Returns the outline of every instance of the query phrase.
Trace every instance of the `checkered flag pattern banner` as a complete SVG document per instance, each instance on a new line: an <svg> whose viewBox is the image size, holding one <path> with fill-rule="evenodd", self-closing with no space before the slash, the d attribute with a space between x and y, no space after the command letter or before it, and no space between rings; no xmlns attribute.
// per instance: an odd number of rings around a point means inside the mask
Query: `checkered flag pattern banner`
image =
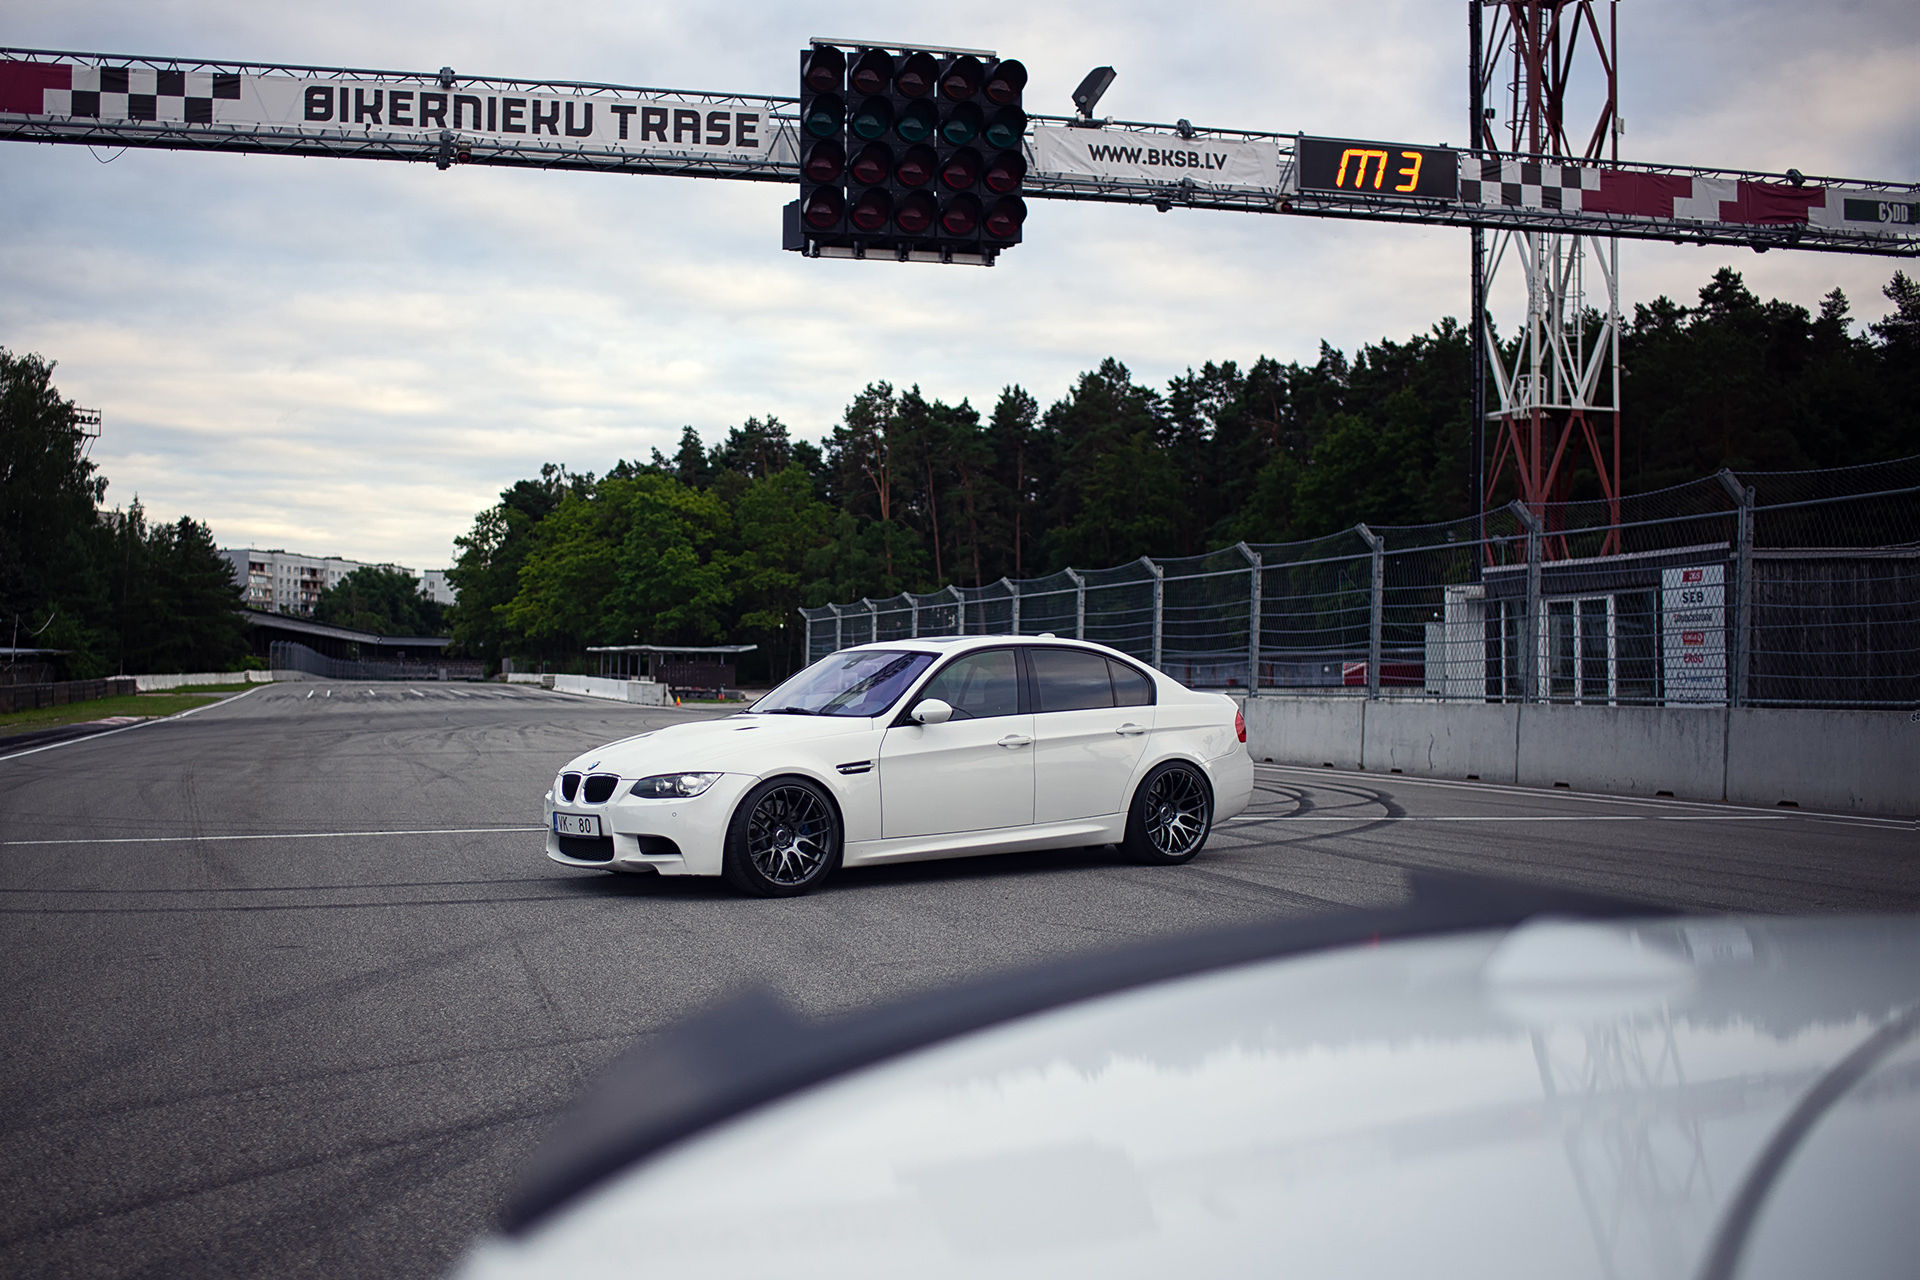
<svg viewBox="0 0 1920 1280"><path fill-rule="evenodd" d="M1600 192L1602 172L1597 169L1506 159L1481 161L1478 178L1463 178L1459 185L1463 203L1534 209L1579 210L1583 208L1581 192Z"/></svg>
<svg viewBox="0 0 1920 1280"><path fill-rule="evenodd" d="M240 100L241 76L234 74L143 68L66 65L47 68L51 72L65 72L67 76L49 75L48 80L67 79L67 85L43 84L39 112L50 115L111 120L210 124L214 122L216 100Z"/></svg>

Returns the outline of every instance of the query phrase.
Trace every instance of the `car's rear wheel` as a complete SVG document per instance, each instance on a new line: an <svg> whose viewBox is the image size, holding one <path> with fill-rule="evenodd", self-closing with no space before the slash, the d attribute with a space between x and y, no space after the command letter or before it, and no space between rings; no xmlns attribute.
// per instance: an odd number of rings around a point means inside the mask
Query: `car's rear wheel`
<svg viewBox="0 0 1920 1280"><path fill-rule="evenodd" d="M724 877L741 892L764 897L793 896L809 892L839 865L842 851L842 832L839 816L826 792L814 782L796 777L769 779L753 788L739 804L729 825L723 860Z"/></svg>
<svg viewBox="0 0 1920 1280"><path fill-rule="evenodd" d="M1202 771L1190 764L1174 760L1152 769L1135 792L1121 849L1132 861L1152 865L1173 865L1189 861L1202 849L1210 833L1212 814L1211 789Z"/></svg>

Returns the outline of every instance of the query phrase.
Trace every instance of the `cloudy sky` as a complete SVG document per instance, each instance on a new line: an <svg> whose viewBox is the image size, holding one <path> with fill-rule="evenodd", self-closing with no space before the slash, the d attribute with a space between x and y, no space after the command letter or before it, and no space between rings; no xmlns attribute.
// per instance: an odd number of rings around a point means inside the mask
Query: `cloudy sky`
<svg viewBox="0 0 1920 1280"><path fill-rule="evenodd" d="M881 379L985 407L1011 382L1048 401L1109 354L1155 384L1207 360L1312 359L1322 338L1340 347L1417 332L1467 306L1465 231L1035 201L1024 244L991 269L804 260L778 250L784 187L768 184L136 151L0 143L0 346L57 360L61 391L106 416L93 456L111 481L108 501L207 520L220 542L438 567L497 490L550 461L593 472L672 446L687 423L712 443L746 416L774 414L804 437L824 436L860 386ZM335 0L324 5L225 0L65 0L0 8L0 41L11 47L408 69L742 92L793 93L797 50L813 35L994 48L1029 64L1028 109L1065 112L1079 77L1103 62L1120 72L1101 109L1123 118L1427 142L1464 140L1466 12L1463 3L1224 3L1183 8L1128 0L1012 8L972 5L548 3ZM1623 158L1912 182L1920 178L1920 7L1907 0L1621 4ZM1864 322L1881 315L1894 260L1625 243L1624 299L1692 298L1716 267L1732 264L1756 291L1811 306L1838 284Z"/></svg>

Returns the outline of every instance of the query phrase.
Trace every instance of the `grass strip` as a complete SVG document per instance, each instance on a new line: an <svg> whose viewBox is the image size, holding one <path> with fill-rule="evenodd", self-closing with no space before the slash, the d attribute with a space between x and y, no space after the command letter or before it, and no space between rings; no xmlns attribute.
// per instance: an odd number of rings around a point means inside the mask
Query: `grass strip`
<svg viewBox="0 0 1920 1280"><path fill-rule="evenodd" d="M171 715L222 700L222 694L166 692L102 698L58 706L24 710L0 715L0 736L4 736L119 716L153 717Z"/></svg>

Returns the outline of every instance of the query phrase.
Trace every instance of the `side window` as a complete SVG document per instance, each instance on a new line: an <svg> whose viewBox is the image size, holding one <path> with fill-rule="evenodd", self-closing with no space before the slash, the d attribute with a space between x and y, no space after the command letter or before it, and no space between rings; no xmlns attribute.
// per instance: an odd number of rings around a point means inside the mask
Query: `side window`
<svg viewBox="0 0 1920 1280"><path fill-rule="evenodd" d="M1036 686L1038 712L1048 712L1111 707L1115 705L1112 684L1106 660L1101 654L1077 650L1035 647L1029 650Z"/></svg>
<svg viewBox="0 0 1920 1280"><path fill-rule="evenodd" d="M1140 706L1151 705L1156 701L1153 683L1149 677L1130 665L1113 659L1108 659L1115 697L1115 704L1119 706Z"/></svg>
<svg viewBox="0 0 1920 1280"><path fill-rule="evenodd" d="M923 692L921 698L938 698L955 708L954 719L983 718L1016 714L1018 707L1018 671L1013 649L998 649L962 656L936 675Z"/></svg>

